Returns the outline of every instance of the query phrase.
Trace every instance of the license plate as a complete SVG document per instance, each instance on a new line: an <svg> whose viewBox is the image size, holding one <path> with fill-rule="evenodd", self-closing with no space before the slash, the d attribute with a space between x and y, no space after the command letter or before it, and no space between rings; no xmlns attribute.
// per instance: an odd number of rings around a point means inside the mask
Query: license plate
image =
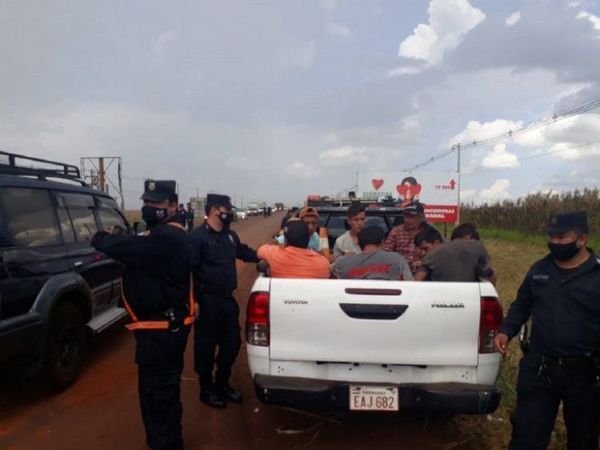
<svg viewBox="0 0 600 450"><path fill-rule="evenodd" d="M350 386L349 392L350 410L361 411L399 411L399 393L397 387L363 386Z"/></svg>

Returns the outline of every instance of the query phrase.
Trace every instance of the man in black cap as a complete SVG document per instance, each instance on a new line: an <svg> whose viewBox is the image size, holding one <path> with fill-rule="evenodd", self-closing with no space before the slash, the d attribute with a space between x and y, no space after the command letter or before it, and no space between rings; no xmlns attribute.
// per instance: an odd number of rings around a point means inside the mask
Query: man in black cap
<svg viewBox="0 0 600 450"><path fill-rule="evenodd" d="M199 302L199 316L195 326L195 369L199 376L200 388L200 400L213 407L220 408L226 407L227 401L242 403L242 395L229 384L231 371L241 345L239 318L239 306L232 293L237 287L236 258L248 262L258 262L256 251L241 242L238 235L229 228L234 216L229 196L208 193L206 203L206 219L204 224L194 229L191 234L192 254L192 268L197 284L197 295ZM215 354L217 346L216 365L216 372L213 377Z"/></svg>
<svg viewBox="0 0 600 450"><path fill-rule="evenodd" d="M532 329L528 351L520 362L517 386L517 407L512 417L513 433L509 449L546 449L553 429L557 412L561 401L568 435L568 450L597 450L599 442L600 406L600 262L592 250L587 248L588 228L586 212L551 215L547 230L549 239L548 245L550 253L531 267L518 291L516 300L511 304L509 312L495 339L495 345L498 351L505 355L509 341L531 317Z"/></svg>
<svg viewBox="0 0 600 450"><path fill-rule="evenodd" d="M180 380L183 367L183 356L194 313L195 303L190 291L190 272L191 252L187 233L178 221L176 185L174 181L160 180L146 180L144 187L142 216L148 227L146 235L128 235L111 230L99 232L93 238L91 244L100 251L124 264L122 283L123 291L122 301L133 321L126 327L135 332L140 404L148 445L152 449L183 449L181 423Z"/></svg>

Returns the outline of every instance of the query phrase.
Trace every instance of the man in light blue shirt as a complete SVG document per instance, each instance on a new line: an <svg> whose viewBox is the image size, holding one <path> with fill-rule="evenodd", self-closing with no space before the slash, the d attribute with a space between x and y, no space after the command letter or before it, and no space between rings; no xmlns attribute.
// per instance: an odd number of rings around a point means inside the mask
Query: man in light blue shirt
<svg viewBox="0 0 600 450"><path fill-rule="evenodd" d="M321 240L316 230L318 222L318 212L315 208L311 207L305 207L301 209L299 215L301 220L308 225L310 237L308 248L320 253L322 252ZM283 233L275 238L279 244L285 244L285 239Z"/></svg>

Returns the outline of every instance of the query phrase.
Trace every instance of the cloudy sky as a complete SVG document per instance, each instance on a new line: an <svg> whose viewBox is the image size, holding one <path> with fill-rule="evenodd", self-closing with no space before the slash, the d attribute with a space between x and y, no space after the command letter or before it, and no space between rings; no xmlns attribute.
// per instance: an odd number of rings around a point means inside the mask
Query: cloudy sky
<svg viewBox="0 0 600 450"><path fill-rule="evenodd" d="M165 1L0 0L0 149L77 163L82 156L122 155L128 208L137 207L143 177L176 178L184 197L209 190L229 193L237 199L300 202L309 193L333 194L355 184L358 170L404 170L458 144L509 132L600 98L600 2L589 0L359 0ZM462 189L465 200L492 201L550 189L558 191L600 184L600 109L486 146L464 147ZM452 154L420 170L452 170L457 164Z"/></svg>

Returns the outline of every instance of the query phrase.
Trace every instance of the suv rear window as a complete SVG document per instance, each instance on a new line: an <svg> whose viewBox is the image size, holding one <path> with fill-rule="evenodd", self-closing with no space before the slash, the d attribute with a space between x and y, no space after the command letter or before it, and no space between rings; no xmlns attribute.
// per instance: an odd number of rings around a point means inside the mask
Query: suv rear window
<svg viewBox="0 0 600 450"><path fill-rule="evenodd" d="M9 231L18 243L30 247L34 247L61 244L61 238L49 192L42 189L14 188L4 188L0 190L4 212L4 220Z"/></svg>

